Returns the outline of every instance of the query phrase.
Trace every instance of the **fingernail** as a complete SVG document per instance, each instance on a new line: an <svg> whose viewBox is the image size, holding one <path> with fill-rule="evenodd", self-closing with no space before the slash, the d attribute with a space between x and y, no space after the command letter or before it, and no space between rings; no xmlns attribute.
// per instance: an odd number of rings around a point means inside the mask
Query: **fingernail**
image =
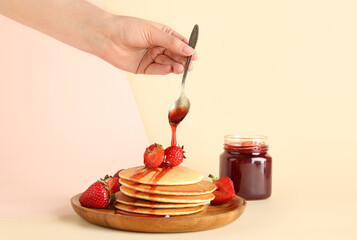
<svg viewBox="0 0 357 240"><path fill-rule="evenodd" d="M187 45L184 45L182 49L183 52L187 54L192 54L194 51L194 49Z"/></svg>
<svg viewBox="0 0 357 240"><path fill-rule="evenodd" d="M184 68L184 66L183 65L179 65L177 69L179 73L180 71L180 73L183 72Z"/></svg>

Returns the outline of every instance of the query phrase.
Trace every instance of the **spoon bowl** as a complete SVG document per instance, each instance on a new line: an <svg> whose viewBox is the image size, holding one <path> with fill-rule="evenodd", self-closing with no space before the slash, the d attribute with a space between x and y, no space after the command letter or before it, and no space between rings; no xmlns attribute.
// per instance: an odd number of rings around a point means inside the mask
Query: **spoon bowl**
<svg viewBox="0 0 357 240"><path fill-rule="evenodd" d="M170 125L176 125L180 123L186 116L189 111L190 107L190 102L189 100L184 93L183 91L181 95L174 103L173 103L169 110L169 117L168 115Z"/></svg>

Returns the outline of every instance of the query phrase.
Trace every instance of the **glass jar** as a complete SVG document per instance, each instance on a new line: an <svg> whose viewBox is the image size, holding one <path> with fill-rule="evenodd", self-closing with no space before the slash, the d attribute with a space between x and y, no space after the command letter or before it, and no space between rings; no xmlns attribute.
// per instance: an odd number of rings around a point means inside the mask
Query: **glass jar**
<svg viewBox="0 0 357 240"><path fill-rule="evenodd" d="M272 174L272 158L267 154L268 146L267 137L263 136L248 136L228 135L224 137L224 151L220 156L220 177L228 176L233 181L236 194L237 195L246 199L247 200L257 200L269 198L271 194Z"/></svg>

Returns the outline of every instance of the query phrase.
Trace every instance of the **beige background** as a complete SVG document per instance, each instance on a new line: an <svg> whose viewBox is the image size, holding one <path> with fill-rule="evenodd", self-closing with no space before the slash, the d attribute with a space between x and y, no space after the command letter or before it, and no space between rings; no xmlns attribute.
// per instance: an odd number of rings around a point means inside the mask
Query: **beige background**
<svg viewBox="0 0 357 240"><path fill-rule="evenodd" d="M104 5L114 13L142 17L167 24L188 37L195 22L200 25L200 36L197 48L199 59L195 65L195 70L188 75L186 87L192 108L187 118L178 128L178 143L185 145L187 152L186 165L202 170L205 174L209 172L218 173L218 156L222 152L223 136L227 134L258 134L267 135L270 139L270 152L274 159L274 181L288 181L295 178L303 178L305 183L311 185L329 184L334 191L356 183L355 169L357 160L353 152L356 144L357 123L357 73L356 69L357 59L357 17L356 13L357 5L354 1L193 1L186 0L174 1L157 0L153 1L133 0L135 1L104 0ZM170 106L179 96L181 75L158 76L129 75L130 83L150 141L156 141L168 146L170 139L170 129L167 119L167 112ZM299 194L297 190L306 188L301 184L298 186L288 186L293 193Z"/></svg>
<svg viewBox="0 0 357 240"><path fill-rule="evenodd" d="M223 236L227 239L318 239L354 239L357 235L356 206L357 196L355 188L357 183L355 150L356 142L357 98L356 92L357 36L357 3L353 1L310 1L271 1L153 0L104 0L104 6L112 12L146 18L167 24L187 37L195 23L200 24L200 37L197 48L199 59L195 64L195 70L188 75L186 87L192 106L191 111L178 130L178 142L185 145L187 158L183 165L199 170L206 175L210 173L218 174L218 158L222 150L223 136L227 134L264 134L270 138L270 152L274 160L273 195L269 200L249 202L247 210L240 219L229 225L215 230L195 233L166 235L132 233L105 229L90 224L75 216L0 218L0 225L5 227L1 235L19 239L23 237L21 232L30 233L37 239L48 239L48 233L58 231L54 239L102 238L161 239L218 239ZM168 145L170 141L170 130L167 120L167 110L179 95L181 75L158 76L128 75L130 83L149 141ZM141 152L147 142L144 135L135 139L144 141L134 150L136 158L128 162L117 146L105 147L103 142L91 137L102 129L91 126L83 139L91 142L91 149L99 145L94 155L124 167L141 161ZM112 94L114 82L107 85L103 82L101 73L106 73L105 78L119 73L105 64L100 73L94 71L86 76L96 74L88 84L80 77L79 89L85 93L97 94L96 88L103 87L101 95ZM64 111L66 118L77 113L76 127L83 123L82 106L88 103L92 106L97 98L81 99L72 112ZM117 128L118 113L113 113L110 109L118 108L120 101L110 101L106 117L108 129ZM68 56L61 59L62 66L67 66L69 72L76 71L80 65L69 61ZM103 63L86 54L79 61L95 61L92 66ZM89 165L90 177L103 171ZM102 110L102 106L88 110L92 117ZM78 185L72 191L81 191L88 181L88 174L86 181ZM111 133L109 139L122 139L116 130ZM70 104L75 97L71 95L65 100ZM57 101L62 101L63 96L57 92ZM99 118L95 118L97 126L103 123ZM8 162L1 159L2 166L8 166ZM85 157L93 157L93 152L88 152ZM70 55L81 54L72 49ZM79 136L70 131L67 136ZM33 61L41 61L37 54ZM82 153L86 148L82 146L78 151ZM37 69L36 76L41 76L41 71ZM54 73L53 67L46 76ZM72 146L72 142L67 142L66 147ZM47 82L43 79L39 86Z"/></svg>

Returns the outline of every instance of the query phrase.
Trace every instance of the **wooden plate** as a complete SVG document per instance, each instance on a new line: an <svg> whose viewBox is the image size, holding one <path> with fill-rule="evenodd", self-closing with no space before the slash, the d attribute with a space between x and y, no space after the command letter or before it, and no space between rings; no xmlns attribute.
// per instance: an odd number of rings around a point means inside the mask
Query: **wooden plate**
<svg viewBox="0 0 357 240"><path fill-rule="evenodd" d="M246 207L246 201L242 198L235 196L233 200L223 205L209 205L201 212L189 215L183 216L160 217L156 216L136 214L128 213L114 209L113 205L105 209L98 209L83 207L79 202L80 193L72 197L71 202L73 208L77 214L87 221L101 226L131 231L146 232L187 232L205 230L217 228L232 222L238 218L244 211Z"/></svg>

